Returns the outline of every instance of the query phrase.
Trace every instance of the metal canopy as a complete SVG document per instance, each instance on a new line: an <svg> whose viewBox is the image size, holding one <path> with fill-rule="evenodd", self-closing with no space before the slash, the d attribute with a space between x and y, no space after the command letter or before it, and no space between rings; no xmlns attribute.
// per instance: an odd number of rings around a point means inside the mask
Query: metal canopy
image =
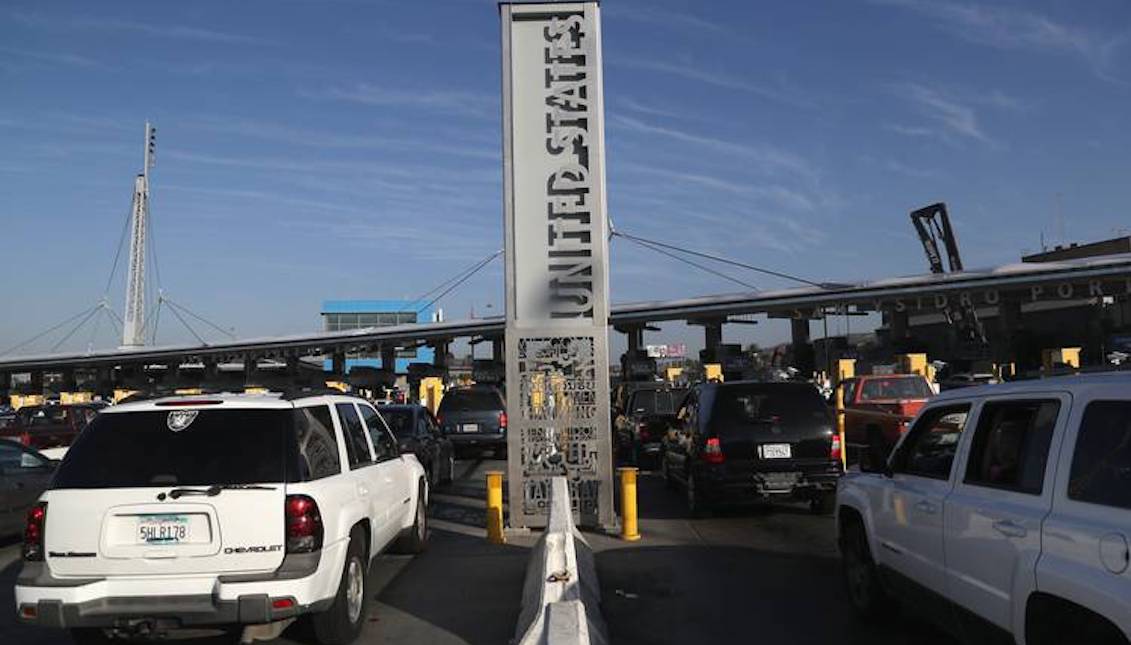
<svg viewBox="0 0 1131 645"><path fill-rule="evenodd" d="M987 269L944 274L927 274L883 279L845 287L829 288L805 287L793 289L725 294L675 300L631 303L611 306L609 324L614 326L674 320L684 320L731 315L804 311L816 308L850 304L869 308L895 306L896 301L954 293L975 293L991 291L1024 292L1041 286L1045 296L1058 297L1055 290L1058 285L1076 285L1075 297L1087 297L1089 283L1099 283L1105 295L1131 295L1131 253L1107 257L1047 263L1018 263ZM337 332L323 332L223 342L209 345L186 345L75 353L65 353L0 359L0 371L11 372L71 367L93 367L126 364L140 364L252 354L325 354L356 346L398 345L475 336L502 337L506 323L501 316L474 320L404 325Z"/></svg>

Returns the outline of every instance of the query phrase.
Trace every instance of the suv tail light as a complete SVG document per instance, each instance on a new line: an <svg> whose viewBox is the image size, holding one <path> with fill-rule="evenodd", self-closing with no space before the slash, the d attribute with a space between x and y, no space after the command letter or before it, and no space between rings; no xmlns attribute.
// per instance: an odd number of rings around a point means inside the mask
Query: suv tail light
<svg viewBox="0 0 1131 645"><path fill-rule="evenodd" d="M714 437L707 439L702 457L703 461L710 464L721 464L725 462L725 456L722 450L719 438Z"/></svg>
<svg viewBox="0 0 1131 645"><path fill-rule="evenodd" d="M31 438L29 432L25 431L19 435L19 443L26 447L31 447Z"/></svg>
<svg viewBox="0 0 1131 645"><path fill-rule="evenodd" d="M309 553L322 549L324 530L317 503L307 495L287 495L285 503L286 529L286 553Z"/></svg>
<svg viewBox="0 0 1131 645"><path fill-rule="evenodd" d="M834 431L831 438L830 460L840 461L842 457L842 447L840 434Z"/></svg>
<svg viewBox="0 0 1131 645"><path fill-rule="evenodd" d="M38 562L44 560L45 550L45 524L47 508L47 502L39 502L27 512L22 555L24 560Z"/></svg>
<svg viewBox="0 0 1131 645"><path fill-rule="evenodd" d="M639 422L636 426L637 432L641 441L647 441L651 438L651 434L648 429L647 424L643 422Z"/></svg>
<svg viewBox="0 0 1131 645"><path fill-rule="evenodd" d="M500 411L498 415L498 423L501 430L506 430L508 422L507 415L505 411Z"/></svg>

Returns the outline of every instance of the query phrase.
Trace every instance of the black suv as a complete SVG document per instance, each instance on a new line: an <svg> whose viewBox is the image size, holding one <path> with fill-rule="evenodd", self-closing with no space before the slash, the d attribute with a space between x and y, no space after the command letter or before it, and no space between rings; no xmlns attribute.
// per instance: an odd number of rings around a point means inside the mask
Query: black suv
<svg viewBox="0 0 1131 645"><path fill-rule="evenodd" d="M665 481L686 491L688 506L694 514L724 503L749 503L785 499L809 501L813 512L826 513L833 511L837 479L843 472L840 456L841 447L831 412L813 385L804 382L741 382L700 384L689 394L679 411L677 431L666 438L661 463Z"/></svg>
<svg viewBox="0 0 1131 645"><path fill-rule="evenodd" d="M675 388L666 384L648 384L632 391L627 398L623 412L617 416L614 422L617 456L620 461L642 466L657 463L660 454L663 440L669 429L677 424L676 414L688 392L687 388Z"/></svg>
<svg viewBox="0 0 1131 645"><path fill-rule="evenodd" d="M504 398L500 390L493 386L476 385L448 390L444 395L437 411L437 419L444 434L448 437L458 453L485 448L493 450L496 457L505 456L507 418Z"/></svg>

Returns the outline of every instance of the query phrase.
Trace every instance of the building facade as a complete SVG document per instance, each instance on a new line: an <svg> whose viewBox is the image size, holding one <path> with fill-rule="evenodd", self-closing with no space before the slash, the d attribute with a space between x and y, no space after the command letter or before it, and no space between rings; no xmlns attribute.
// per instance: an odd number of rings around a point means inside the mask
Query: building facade
<svg viewBox="0 0 1131 645"><path fill-rule="evenodd" d="M439 319L440 313L430 305L417 301L383 299L379 300L362 299L358 300L327 300L322 303L321 313L324 331L344 331L374 327L383 327L433 322ZM434 351L431 347L415 348L402 348L397 351L395 370L397 374L405 374L410 363L433 363ZM361 354L351 354L346 357L346 372L355 366L363 366L385 369L379 355ZM326 360L326 370L332 369L330 360Z"/></svg>

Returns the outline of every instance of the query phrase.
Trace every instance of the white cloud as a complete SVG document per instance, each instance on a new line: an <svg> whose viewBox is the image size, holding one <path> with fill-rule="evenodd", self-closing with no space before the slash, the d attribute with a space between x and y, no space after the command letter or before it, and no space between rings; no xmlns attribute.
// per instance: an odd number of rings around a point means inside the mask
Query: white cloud
<svg viewBox="0 0 1131 645"><path fill-rule="evenodd" d="M658 7L653 4L624 3L610 4L602 9L603 16L608 19L629 21L645 24L662 26L681 30L690 29L716 34L726 33L728 29L723 25L692 14L674 11Z"/></svg>
<svg viewBox="0 0 1131 645"><path fill-rule="evenodd" d="M1125 37L1113 37L1088 29L1063 23L1043 14L1010 7L978 5L940 0L872 0L872 3L906 9L935 20L941 27L965 40L1002 49L1019 50L1024 49L1066 53L1081 56L1102 76L1107 76L1104 71L1113 52L1123 41Z"/></svg>
<svg viewBox="0 0 1131 645"><path fill-rule="evenodd" d="M155 24L117 19L76 16L49 16L20 12L13 12L11 17L27 26L50 29L77 30L120 31L132 32L163 39L189 40L219 44L268 44L272 41L248 35L186 25L164 24Z"/></svg>
<svg viewBox="0 0 1131 645"><path fill-rule="evenodd" d="M109 69L108 66L95 59L81 55L54 51L49 52L31 49L23 49L7 47L0 47L0 53L6 54L26 62L55 64L92 70L97 69Z"/></svg>
<svg viewBox="0 0 1131 645"><path fill-rule="evenodd" d="M308 98L345 101L380 107L405 107L423 109L437 112L484 118L496 118L498 111L498 99L492 95L482 93L453 90L411 90L386 87L369 83L358 83L350 87L343 88L339 87L313 92L301 92Z"/></svg>
<svg viewBox="0 0 1131 645"><path fill-rule="evenodd" d="M912 83L904 86L910 100L918 105L927 117L939 124L947 131L953 134L987 143L991 141L990 137L981 129L976 112L970 105L966 105L934 88Z"/></svg>
<svg viewBox="0 0 1131 645"><path fill-rule="evenodd" d="M745 79L715 70L697 67L690 65L650 59L614 57L607 60L608 64L624 68L662 73L723 88L745 92L767 99L796 107L811 108L816 106L816 102L792 89L779 84L775 86L757 84Z"/></svg>
<svg viewBox="0 0 1131 645"><path fill-rule="evenodd" d="M765 144L750 144L718 139L663 126L653 125L637 119L625 116L617 116L609 121L616 127L622 127L628 130L644 134L655 135L706 148L722 153L744 158L754 163L765 172L786 172L810 178L817 174L811 165L804 159L796 155Z"/></svg>

